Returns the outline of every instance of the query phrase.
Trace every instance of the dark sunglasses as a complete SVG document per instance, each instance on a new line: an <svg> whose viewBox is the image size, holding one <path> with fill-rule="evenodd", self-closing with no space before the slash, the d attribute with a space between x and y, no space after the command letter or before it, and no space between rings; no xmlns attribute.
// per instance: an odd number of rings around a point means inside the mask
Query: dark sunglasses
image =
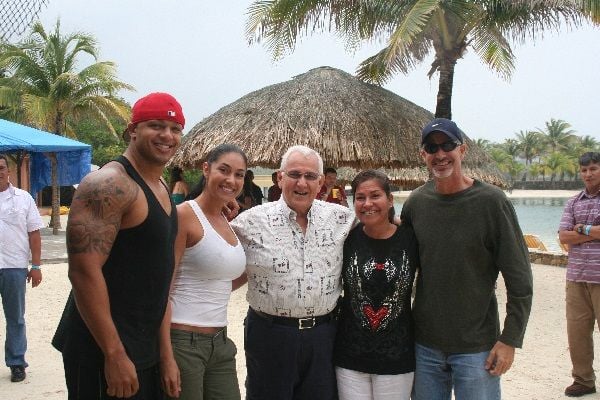
<svg viewBox="0 0 600 400"><path fill-rule="evenodd" d="M306 181L315 181L319 179L321 175L313 172L307 172L303 173L298 171L291 170L293 171L284 171L282 172L290 178L295 180L299 180L303 177L304 177Z"/></svg>
<svg viewBox="0 0 600 400"><path fill-rule="evenodd" d="M579 164L585 166L586 166L591 163L596 163L600 162L600 153L596 152L585 152L579 159Z"/></svg>
<svg viewBox="0 0 600 400"><path fill-rule="evenodd" d="M424 151L429 154L433 154L437 153L440 148L445 152L450 152L454 150L460 145L462 145L458 142L454 141L448 141L440 144L430 143L425 143L423 146Z"/></svg>

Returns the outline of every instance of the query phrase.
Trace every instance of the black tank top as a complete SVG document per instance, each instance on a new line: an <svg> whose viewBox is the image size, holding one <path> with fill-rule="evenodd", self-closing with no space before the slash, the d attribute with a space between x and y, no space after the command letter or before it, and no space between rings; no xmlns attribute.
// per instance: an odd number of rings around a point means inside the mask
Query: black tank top
<svg viewBox="0 0 600 400"><path fill-rule="evenodd" d="M138 369L145 369L157 363L159 359L159 329L166 307L174 264L174 243L177 231L177 218L175 206L171 200L171 216L167 214L149 187L125 157L121 156L115 160L123 165L128 174L143 190L148 204L148 216L139 226L119 230L109 256L102 269L108 291L112 318L128 355ZM81 317L70 295L52 344L67 358L76 358L86 364L97 364L103 362L103 355Z"/></svg>

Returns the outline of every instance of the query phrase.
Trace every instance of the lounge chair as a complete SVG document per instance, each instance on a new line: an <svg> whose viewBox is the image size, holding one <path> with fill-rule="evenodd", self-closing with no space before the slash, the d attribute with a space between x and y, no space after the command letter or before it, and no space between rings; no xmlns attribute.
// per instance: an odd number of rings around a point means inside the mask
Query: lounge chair
<svg viewBox="0 0 600 400"><path fill-rule="evenodd" d="M527 246L530 249L538 250L543 251L548 251L547 247L544 244L537 235L529 234L524 234L523 236Z"/></svg>

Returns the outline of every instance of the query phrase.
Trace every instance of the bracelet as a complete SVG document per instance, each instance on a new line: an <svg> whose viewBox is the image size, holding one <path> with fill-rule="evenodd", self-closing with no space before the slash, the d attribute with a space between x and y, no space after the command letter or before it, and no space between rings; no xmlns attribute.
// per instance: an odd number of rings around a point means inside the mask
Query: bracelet
<svg viewBox="0 0 600 400"><path fill-rule="evenodd" d="M33 265L32 263L31 270L41 270L40 265Z"/></svg>
<svg viewBox="0 0 600 400"><path fill-rule="evenodd" d="M584 234L588 236L590 235L590 231L592 227L592 225L585 225L584 230Z"/></svg>

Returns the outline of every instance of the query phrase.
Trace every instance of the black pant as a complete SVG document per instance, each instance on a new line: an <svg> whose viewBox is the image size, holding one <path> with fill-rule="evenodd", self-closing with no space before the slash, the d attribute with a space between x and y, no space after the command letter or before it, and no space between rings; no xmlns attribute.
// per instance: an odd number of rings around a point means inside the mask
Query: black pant
<svg viewBox="0 0 600 400"><path fill-rule="evenodd" d="M118 398L107 395L107 385L103 366L90 366L81 364L78 360L67 360L63 357L64 368L69 400L109 400ZM136 371L139 384L139 390L133 397L127 398L133 400L165 400L165 395L161 387L159 368L157 365L146 369Z"/></svg>
<svg viewBox="0 0 600 400"><path fill-rule="evenodd" d="M338 321L333 320L319 324L312 328L302 330L297 327L280 325L262 317L250 309L245 322L244 340L247 372L246 389L247 400L330 400L337 399L337 389L333 357L333 348Z"/></svg>

